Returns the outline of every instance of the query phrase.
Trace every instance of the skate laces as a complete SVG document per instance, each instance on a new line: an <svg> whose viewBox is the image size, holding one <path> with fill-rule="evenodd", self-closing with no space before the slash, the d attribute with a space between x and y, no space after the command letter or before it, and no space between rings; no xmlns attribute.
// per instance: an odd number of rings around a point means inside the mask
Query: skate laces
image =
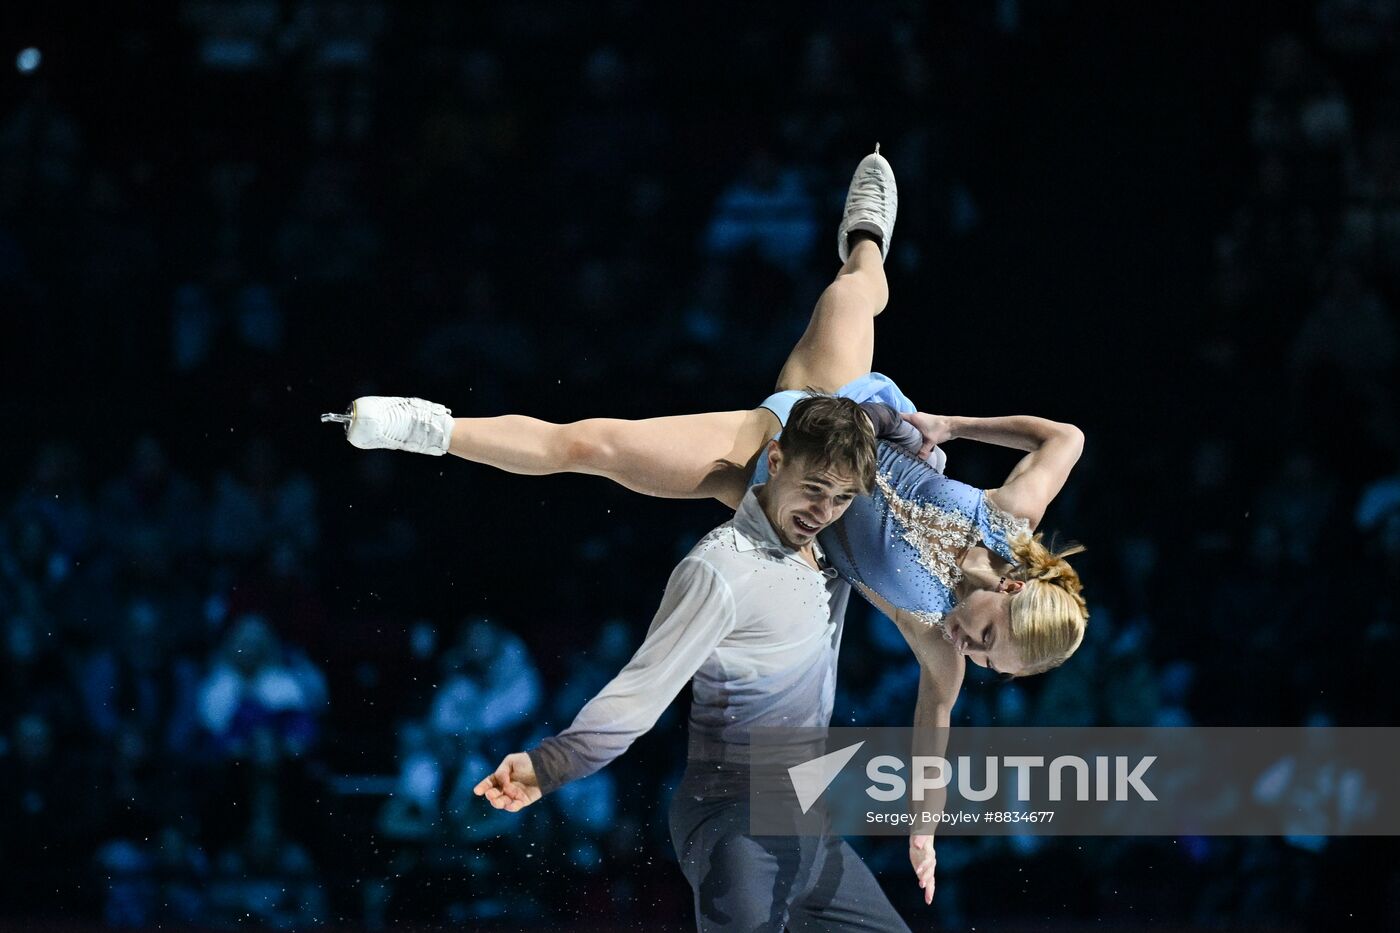
<svg viewBox="0 0 1400 933"><path fill-rule="evenodd" d="M411 404L405 400L391 406L388 411L388 423L384 428L384 434L389 438L400 443L408 442L413 431L414 415Z"/></svg>
<svg viewBox="0 0 1400 933"><path fill-rule="evenodd" d="M888 210L887 191L879 172L875 171L869 171L856 178L852 187L851 196L852 207L861 210L873 210L882 213Z"/></svg>
<svg viewBox="0 0 1400 933"><path fill-rule="evenodd" d="M426 430L427 426L426 410L412 399L405 399L389 408L389 422L385 427L385 435L400 443L409 443L415 440L415 435Z"/></svg>

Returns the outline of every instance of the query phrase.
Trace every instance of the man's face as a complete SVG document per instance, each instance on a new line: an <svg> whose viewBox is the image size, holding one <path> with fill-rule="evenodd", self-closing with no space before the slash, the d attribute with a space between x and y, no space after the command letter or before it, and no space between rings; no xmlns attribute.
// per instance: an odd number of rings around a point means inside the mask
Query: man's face
<svg viewBox="0 0 1400 933"><path fill-rule="evenodd" d="M768 450L770 478L764 490L763 505L766 514L784 545L793 549L800 549L812 543L818 532L838 520L861 491L854 477L831 468L819 469L812 467L803 460L785 457L775 441Z"/></svg>

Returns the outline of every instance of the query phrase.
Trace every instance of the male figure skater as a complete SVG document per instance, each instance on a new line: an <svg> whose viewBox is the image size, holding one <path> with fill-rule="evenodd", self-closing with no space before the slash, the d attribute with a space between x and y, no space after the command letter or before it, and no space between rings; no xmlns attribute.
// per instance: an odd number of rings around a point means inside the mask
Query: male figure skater
<svg viewBox="0 0 1400 933"><path fill-rule="evenodd" d="M759 726L826 727L832 714L838 654L850 588L825 561L816 534L840 518L856 495L869 492L875 476L875 433L859 405L846 398L812 397L797 402L781 436L766 451L770 480L749 490L732 519L706 535L674 570L645 640L623 671L583 708L569 728L526 752L513 753L474 788L496 808L517 811L567 782L591 775L620 755L652 725L688 679L693 687L687 770L670 808L670 832L684 873L693 888L700 933L793 929L908 931L875 880L847 843L836 837L754 837L748 835L749 729Z"/></svg>

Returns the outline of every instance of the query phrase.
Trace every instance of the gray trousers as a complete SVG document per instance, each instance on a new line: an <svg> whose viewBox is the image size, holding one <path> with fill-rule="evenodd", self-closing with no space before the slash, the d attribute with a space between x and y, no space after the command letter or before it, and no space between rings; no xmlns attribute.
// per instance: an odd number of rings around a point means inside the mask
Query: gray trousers
<svg viewBox="0 0 1400 933"><path fill-rule="evenodd" d="M838 837L748 836L749 804L747 797L696 797L681 788L672 800L669 816L671 836L683 873L693 888L698 931L705 933L777 933L784 931L879 931L883 933L908 933L909 929L891 905L870 871L845 841Z"/></svg>

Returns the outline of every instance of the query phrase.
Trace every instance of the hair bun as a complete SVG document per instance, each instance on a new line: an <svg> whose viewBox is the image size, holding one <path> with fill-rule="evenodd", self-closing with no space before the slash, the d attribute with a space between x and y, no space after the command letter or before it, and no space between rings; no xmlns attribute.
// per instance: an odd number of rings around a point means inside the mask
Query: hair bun
<svg viewBox="0 0 1400 933"><path fill-rule="evenodd" d="M1065 558L1086 551L1085 547L1074 542L1056 550L1053 539L1049 547L1044 542L1042 533L1024 535L1012 542L1013 553L1022 569L1013 574L1013 578L1029 581L1036 580L1061 587L1082 601L1081 594L1083 586L1078 574Z"/></svg>

